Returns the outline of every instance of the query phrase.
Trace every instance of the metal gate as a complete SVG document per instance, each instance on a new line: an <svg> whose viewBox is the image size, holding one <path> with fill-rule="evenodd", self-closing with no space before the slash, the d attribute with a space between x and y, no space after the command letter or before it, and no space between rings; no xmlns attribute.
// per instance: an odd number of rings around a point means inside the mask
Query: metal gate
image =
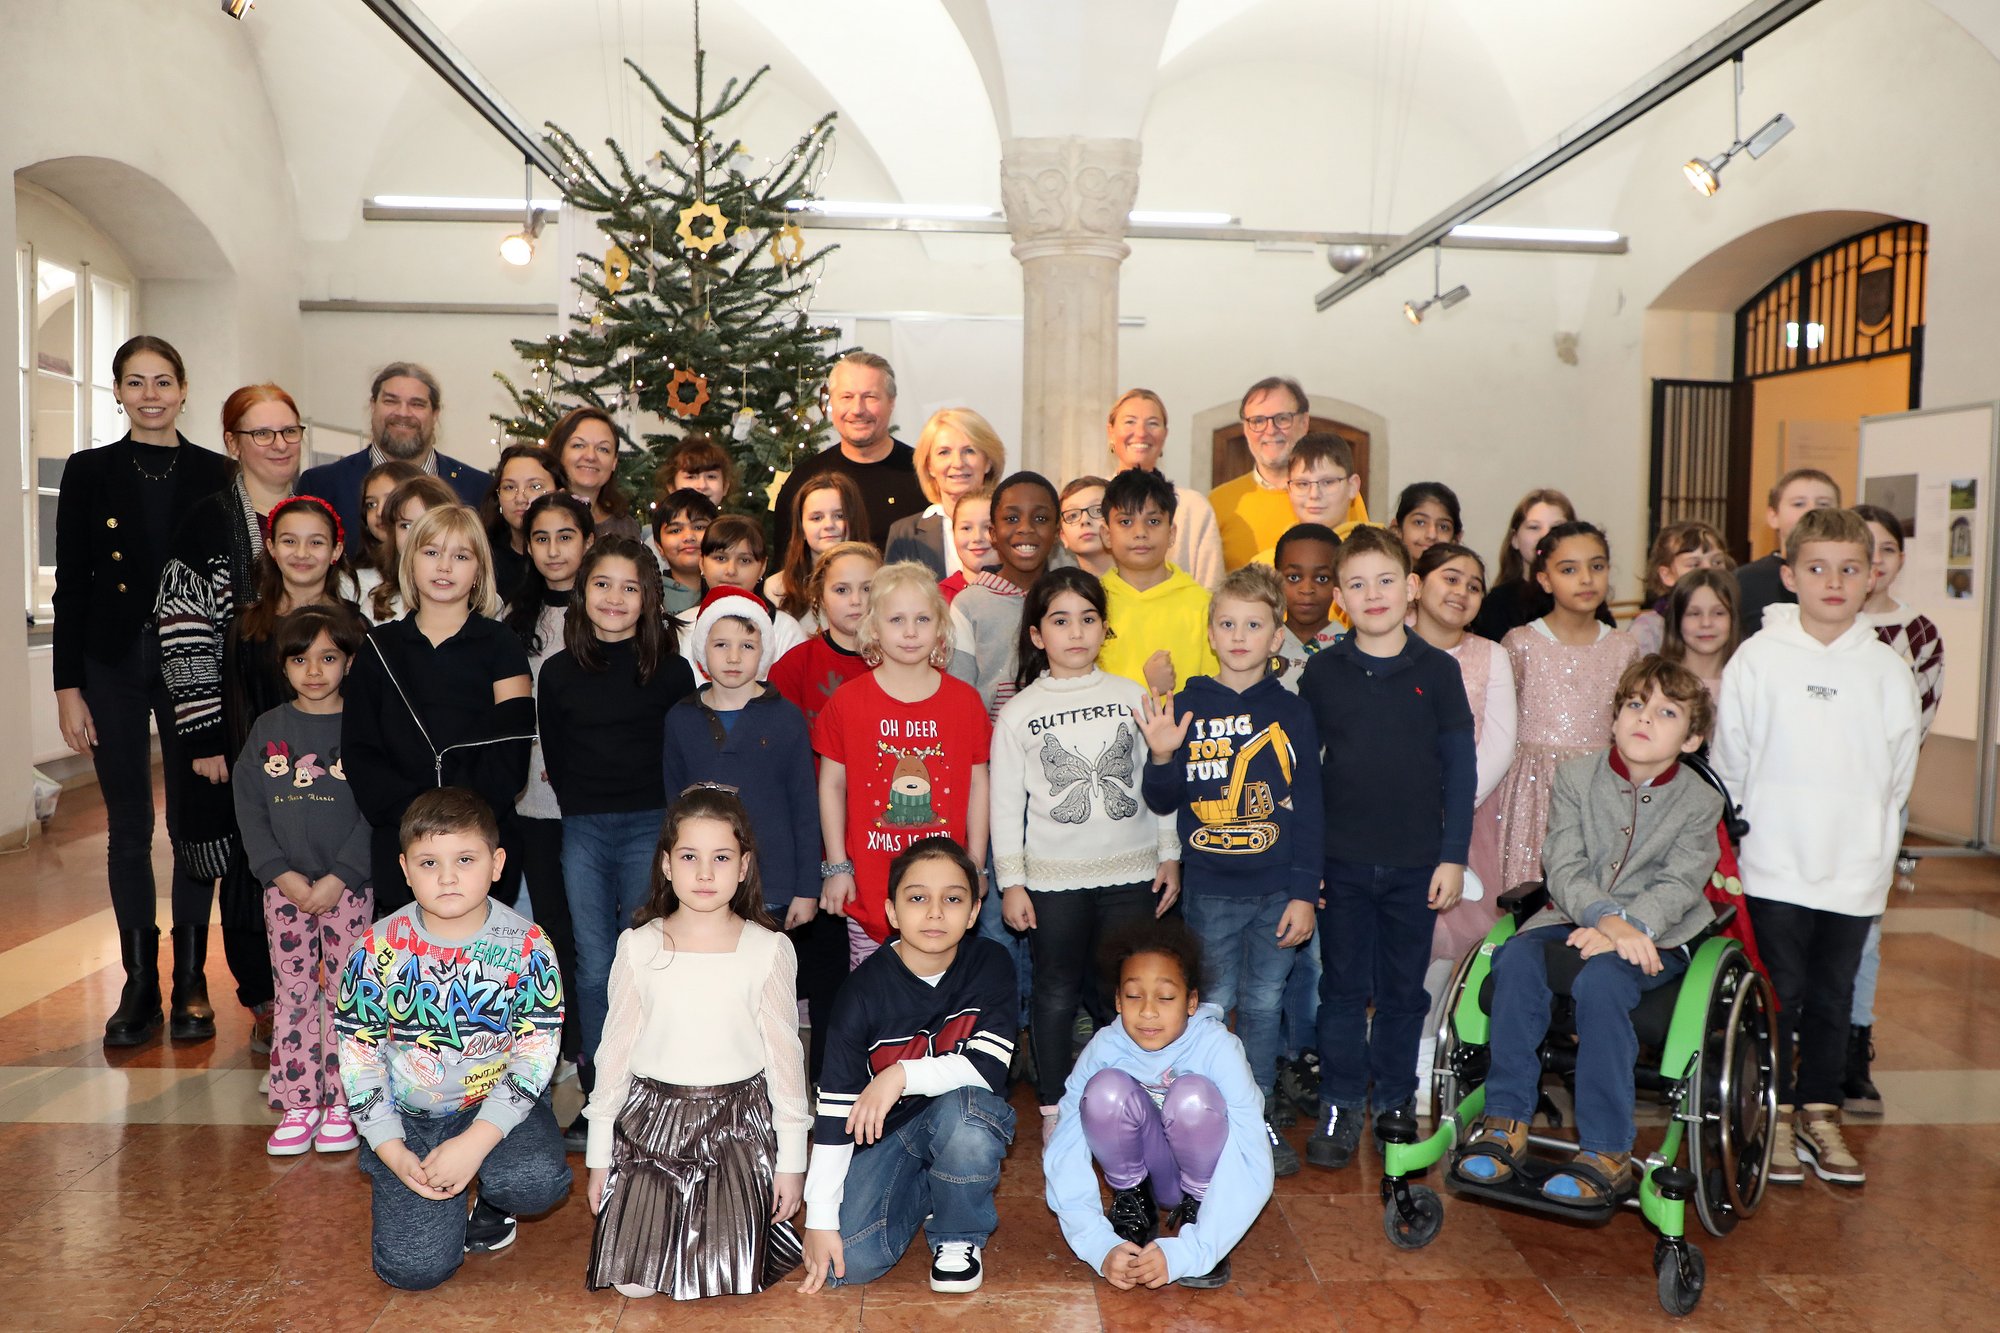
<svg viewBox="0 0 2000 1333"><path fill-rule="evenodd" d="M1732 486L1731 426L1734 385L1728 382L1654 379L1653 389L1649 531L1657 533L1664 524L1695 519L1710 524L1723 534L1733 551L1748 540L1741 516L1741 506L1730 505Z"/></svg>

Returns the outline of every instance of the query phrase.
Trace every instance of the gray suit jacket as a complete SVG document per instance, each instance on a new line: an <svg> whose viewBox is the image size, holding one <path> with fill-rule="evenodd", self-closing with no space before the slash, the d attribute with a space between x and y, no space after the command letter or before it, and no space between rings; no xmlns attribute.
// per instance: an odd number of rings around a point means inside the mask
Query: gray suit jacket
<svg viewBox="0 0 2000 1333"><path fill-rule="evenodd" d="M1717 827L1723 812L1723 797L1693 772L1677 767L1665 781L1638 788L1613 769L1610 751L1566 761L1556 772L1551 795L1550 821L1543 852L1543 868L1552 903L1523 929L1566 921L1593 926L1605 914L1619 913L1648 932L1662 949L1688 942L1714 918L1704 890L1718 859Z"/></svg>

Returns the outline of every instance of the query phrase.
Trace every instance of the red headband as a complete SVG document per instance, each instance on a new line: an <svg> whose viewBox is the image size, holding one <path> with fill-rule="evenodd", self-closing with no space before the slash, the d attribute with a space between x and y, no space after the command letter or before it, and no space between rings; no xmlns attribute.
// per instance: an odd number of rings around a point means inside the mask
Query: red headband
<svg viewBox="0 0 2000 1333"><path fill-rule="evenodd" d="M273 506L267 517L267 529L273 532L280 517L288 508L303 504L311 504L332 523L336 545L344 546L344 527L336 510L325 500L317 496L306 494L297 494L286 498Z"/></svg>

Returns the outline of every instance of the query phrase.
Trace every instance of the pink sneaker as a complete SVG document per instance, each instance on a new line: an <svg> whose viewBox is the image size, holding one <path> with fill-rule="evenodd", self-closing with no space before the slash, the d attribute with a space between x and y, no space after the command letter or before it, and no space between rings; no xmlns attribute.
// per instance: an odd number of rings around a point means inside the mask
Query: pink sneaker
<svg viewBox="0 0 2000 1333"><path fill-rule="evenodd" d="M319 1128L313 1144L315 1150L320 1153L336 1153L354 1150L358 1145L358 1134L351 1119L348 1107L343 1104L326 1107L324 1122Z"/></svg>
<svg viewBox="0 0 2000 1333"><path fill-rule="evenodd" d="M274 1156L287 1156L303 1154L311 1148L315 1131L322 1121L322 1112L318 1109L295 1109L286 1111L280 1123L267 1140L267 1154Z"/></svg>

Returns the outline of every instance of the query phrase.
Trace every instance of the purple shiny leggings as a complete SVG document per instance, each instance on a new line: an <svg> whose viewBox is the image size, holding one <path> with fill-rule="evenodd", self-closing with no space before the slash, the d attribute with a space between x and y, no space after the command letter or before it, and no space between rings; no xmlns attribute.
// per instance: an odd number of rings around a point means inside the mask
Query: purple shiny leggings
<svg viewBox="0 0 2000 1333"><path fill-rule="evenodd" d="M1143 1084L1123 1070L1106 1068L1093 1075L1086 1084L1081 1103L1082 1128L1088 1147L1113 1189L1131 1188L1150 1176L1155 1202L1168 1209L1180 1204L1183 1195L1204 1198L1229 1134L1227 1103L1214 1083L1201 1075L1178 1076L1165 1092L1164 1105L1156 1105Z"/></svg>

